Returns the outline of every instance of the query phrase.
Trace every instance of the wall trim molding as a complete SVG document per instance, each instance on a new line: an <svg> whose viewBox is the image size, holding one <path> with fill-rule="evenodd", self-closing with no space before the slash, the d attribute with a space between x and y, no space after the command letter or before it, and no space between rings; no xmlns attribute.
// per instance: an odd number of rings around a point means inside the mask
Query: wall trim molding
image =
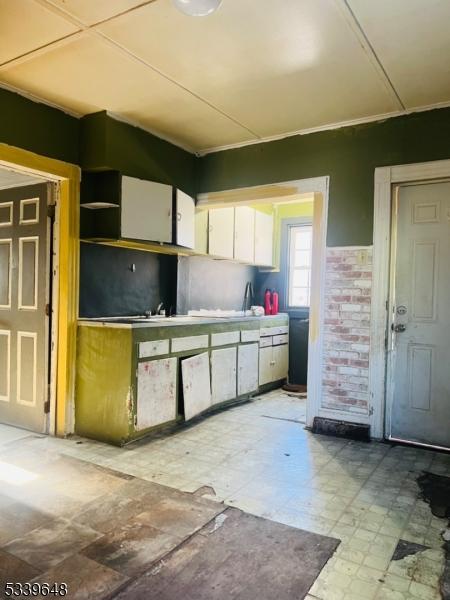
<svg viewBox="0 0 450 600"><path fill-rule="evenodd" d="M374 175L374 232L373 255L373 271L371 315L371 339L369 371L369 385L371 404L371 418L372 438L382 438L386 436L388 425L389 408L388 404L389 400L386 394L387 382L387 368L390 356L391 338L391 333L388 327L389 319L388 311L389 307L389 298L391 222L391 211L393 186L402 183L426 181L450 177L450 159L405 165L400 165L376 168Z"/></svg>
<svg viewBox="0 0 450 600"><path fill-rule="evenodd" d="M315 133L378 122L384 121L388 119L444 108L450 107L450 101L446 101L415 108L401 110L337 122L273 135L259 137L258 139L248 140L231 144L197 150L195 155L202 157L213 153L236 149L258 144L281 140L289 137L307 135Z"/></svg>

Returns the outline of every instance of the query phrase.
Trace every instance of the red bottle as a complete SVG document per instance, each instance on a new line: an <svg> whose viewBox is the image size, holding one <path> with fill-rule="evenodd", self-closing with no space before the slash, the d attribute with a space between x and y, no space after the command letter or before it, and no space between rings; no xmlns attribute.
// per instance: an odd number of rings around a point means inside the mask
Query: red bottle
<svg viewBox="0 0 450 600"><path fill-rule="evenodd" d="M271 293L269 289L266 289L264 297L264 303L265 315L271 315L272 306L271 299Z"/></svg>
<svg viewBox="0 0 450 600"><path fill-rule="evenodd" d="M272 290L271 307L271 315L276 315L278 314L279 302L279 298L278 293L274 290Z"/></svg>

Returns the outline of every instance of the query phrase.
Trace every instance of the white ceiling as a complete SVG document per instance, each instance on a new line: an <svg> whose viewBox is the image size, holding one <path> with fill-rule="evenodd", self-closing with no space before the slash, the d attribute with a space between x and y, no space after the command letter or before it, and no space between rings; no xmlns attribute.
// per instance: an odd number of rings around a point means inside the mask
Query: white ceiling
<svg viewBox="0 0 450 600"><path fill-rule="evenodd" d="M210 17L190 18L177 11L169 0L0 0L0 83L79 115L104 110L197 152L233 145L239 145L344 123L369 120L381 115L397 114L450 102L450 0L223 0L220 9Z"/></svg>

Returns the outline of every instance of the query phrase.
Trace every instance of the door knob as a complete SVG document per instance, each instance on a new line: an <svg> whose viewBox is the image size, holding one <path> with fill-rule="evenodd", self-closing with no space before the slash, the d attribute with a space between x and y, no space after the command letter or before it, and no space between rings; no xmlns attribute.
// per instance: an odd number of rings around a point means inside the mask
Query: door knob
<svg viewBox="0 0 450 600"><path fill-rule="evenodd" d="M394 325L393 323L392 328L393 331L398 333L403 332L406 330L406 325L402 324L398 324Z"/></svg>

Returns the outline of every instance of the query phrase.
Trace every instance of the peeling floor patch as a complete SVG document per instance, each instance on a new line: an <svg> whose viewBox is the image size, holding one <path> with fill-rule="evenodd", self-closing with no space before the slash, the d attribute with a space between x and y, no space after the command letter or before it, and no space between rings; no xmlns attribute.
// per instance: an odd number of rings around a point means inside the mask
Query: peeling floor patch
<svg viewBox="0 0 450 600"><path fill-rule="evenodd" d="M397 545L391 560L396 561L401 560L407 556L417 554L418 552L422 552L430 548L429 547L421 544L410 542L400 539Z"/></svg>
<svg viewBox="0 0 450 600"><path fill-rule="evenodd" d="M429 472L425 472L416 479L421 490L421 496L430 506L432 512L436 517L449 519L450 525L450 477L440 475ZM440 587L442 600L450 600L450 543L448 534L449 528L442 530L443 547L445 552L445 559L444 568L440 580Z"/></svg>

